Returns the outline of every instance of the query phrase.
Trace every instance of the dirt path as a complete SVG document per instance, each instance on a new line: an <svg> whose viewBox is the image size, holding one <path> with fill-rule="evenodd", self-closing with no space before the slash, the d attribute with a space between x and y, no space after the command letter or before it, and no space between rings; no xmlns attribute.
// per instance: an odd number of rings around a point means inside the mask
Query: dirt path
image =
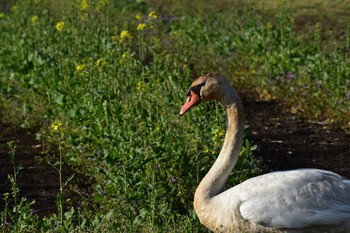
<svg viewBox="0 0 350 233"><path fill-rule="evenodd" d="M271 170L280 170L309 167L320 168L334 171L350 178L350 135L346 134L336 127L309 122L300 116L294 115L283 109L280 103L273 101L267 102L256 100L254 93L244 92L241 93L247 120L250 126L250 139L257 144L259 149L255 154L262 157L265 165ZM17 143L16 162L23 167L18 176L18 184L20 188L20 194L30 200L36 200L34 207L35 212L41 216L56 212L56 196L59 188L57 171L45 162L39 163L35 156L43 157L42 149L31 132L20 129L14 129L10 125L0 124L0 193L10 192L10 184L7 178L7 174L12 172L12 166L9 160L9 153L5 143L14 139ZM66 193L64 197L73 199L73 204L76 205L81 197L87 193L88 185L91 181L82 176L76 176L73 180L71 185L72 189ZM64 179L76 172L71 168L64 166ZM1 196L0 203L0 210L5 206Z"/></svg>
<svg viewBox="0 0 350 233"><path fill-rule="evenodd" d="M282 104L275 101L259 101L254 94L246 92L241 94L247 120L249 124L250 139L256 143L259 149L256 154L262 157L266 165L272 170L283 170L301 168L317 168L331 170L350 178L350 135L345 133L337 126L308 121L304 117L293 114L283 108Z"/></svg>

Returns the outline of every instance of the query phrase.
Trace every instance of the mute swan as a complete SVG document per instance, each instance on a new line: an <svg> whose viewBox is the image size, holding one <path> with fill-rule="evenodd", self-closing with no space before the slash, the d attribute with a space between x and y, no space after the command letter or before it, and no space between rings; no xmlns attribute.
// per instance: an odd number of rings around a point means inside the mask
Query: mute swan
<svg viewBox="0 0 350 233"><path fill-rule="evenodd" d="M224 186L230 173L235 165L241 148L244 128L242 104L236 92L229 82L220 75L209 73L195 80L187 92L187 100L180 112L181 116L191 108L203 101L216 100L220 101L227 113L227 130L221 151L217 159L196 190L194 198L194 208L202 224L212 231L217 232L343 232L350 233L350 181L330 171L315 169L302 169L287 171L274 172L249 179L242 183L224 191Z"/></svg>

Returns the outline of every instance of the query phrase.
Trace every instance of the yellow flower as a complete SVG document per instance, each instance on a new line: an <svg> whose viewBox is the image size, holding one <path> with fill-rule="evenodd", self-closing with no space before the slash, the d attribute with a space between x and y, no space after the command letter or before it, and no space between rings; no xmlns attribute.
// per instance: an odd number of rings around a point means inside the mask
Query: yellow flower
<svg viewBox="0 0 350 233"><path fill-rule="evenodd" d="M129 52L125 52L122 54L122 58L126 58L130 57L130 53Z"/></svg>
<svg viewBox="0 0 350 233"><path fill-rule="evenodd" d="M139 13L140 14L136 14L135 17L137 20L138 20L142 19L142 15Z"/></svg>
<svg viewBox="0 0 350 233"><path fill-rule="evenodd" d="M86 11L89 7L89 5L88 0L82 0L80 6L80 10L82 11Z"/></svg>
<svg viewBox="0 0 350 233"><path fill-rule="evenodd" d="M82 64L83 65L77 65L76 67L76 71L79 72L83 71L85 69L86 65Z"/></svg>
<svg viewBox="0 0 350 233"><path fill-rule="evenodd" d="M52 123L51 127L54 132L58 132L61 126L62 126L62 122L58 121L54 121L56 122Z"/></svg>
<svg viewBox="0 0 350 233"><path fill-rule="evenodd" d="M99 0L98 4L96 8L98 9L96 10L100 10L108 4L110 2L107 0Z"/></svg>
<svg viewBox="0 0 350 233"><path fill-rule="evenodd" d="M148 14L149 18L157 19L158 17L157 13L154 11L152 11Z"/></svg>
<svg viewBox="0 0 350 233"><path fill-rule="evenodd" d="M142 31L146 28L147 28L147 25L143 23L142 23L137 26L137 30Z"/></svg>
<svg viewBox="0 0 350 233"><path fill-rule="evenodd" d="M131 56L129 52L124 52L122 55L122 57L119 61L120 64L123 64L126 60L127 62L128 58L132 57Z"/></svg>
<svg viewBox="0 0 350 233"><path fill-rule="evenodd" d="M216 145L221 144L219 143L223 142L225 134L225 131L219 129L215 129L213 137L214 143Z"/></svg>
<svg viewBox="0 0 350 233"><path fill-rule="evenodd" d="M144 82L138 82L137 85L136 89L138 90L136 91L143 92L147 91L148 87L146 83Z"/></svg>
<svg viewBox="0 0 350 233"><path fill-rule="evenodd" d="M34 16L33 15L31 19L32 23L36 23L38 21L38 17L39 16L35 15Z"/></svg>
<svg viewBox="0 0 350 233"><path fill-rule="evenodd" d="M65 24L62 20L60 23L59 21L56 25L56 30L60 32L65 28Z"/></svg>
<svg viewBox="0 0 350 233"><path fill-rule="evenodd" d="M273 26L269 21L266 25L266 29L269 30L270 30L274 27Z"/></svg>
<svg viewBox="0 0 350 233"><path fill-rule="evenodd" d="M157 134L158 133L160 132L160 126L158 124L154 130Z"/></svg>
<svg viewBox="0 0 350 233"><path fill-rule="evenodd" d="M18 6L16 5L15 5L11 7L11 11L14 12L16 12L18 10Z"/></svg>
<svg viewBox="0 0 350 233"><path fill-rule="evenodd" d="M132 38L132 37L129 31L127 30L123 30L122 32L121 30L120 37L121 41L124 41Z"/></svg>
<svg viewBox="0 0 350 233"><path fill-rule="evenodd" d="M107 63L103 58L99 58L96 62L96 66L98 67L102 67L103 66Z"/></svg>
<svg viewBox="0 0 350 233"><path fill-rule="evenodd" d="M178 31L173 31L172 30L171 35L175 36L179 36L180 34L180 32Z"/></svg>

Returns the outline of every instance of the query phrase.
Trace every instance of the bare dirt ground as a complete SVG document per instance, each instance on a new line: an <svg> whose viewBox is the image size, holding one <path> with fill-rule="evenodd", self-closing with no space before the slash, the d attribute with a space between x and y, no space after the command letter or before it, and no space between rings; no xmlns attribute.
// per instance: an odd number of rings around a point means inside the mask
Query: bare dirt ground
<svg viewBox="0 0 350 233"><path fill-rule="evenodd" d="M290 113L287 109L283 108L282 104L275 101L262 101L257 99L256 95L246 92L241 94L242 99L244 106L246 119L249 125L249 138L258 145L257 155L262 157L265 165L272 170L284 170L302 168L319 168L333 171L346 177L350 178L350 134L346 133L339 126L310 121L302 116Z"/></svg>
<svg viewBox="0 0 350 233"><path fill-rule="evenodd" d="M257 156L263 158L263 164L270 170L281 170L310 167L331 170L350 178L350 136L334 125L329 125L308 121L304 117L292 114L283 108L282 104L275 101L262 101L257 99L255 95L249 92L242 92L241 95L245 110L246 118L250 126L249 131L249 138L258 145ZM20 195L36 202L33 207L36 213L41 216L57 212L56 198L59 187L58 173L52 166L44 162L40 162L34 157L43 157L42 148L35 138L32 132L21 129L17 129L5 124L0 124L0 194L10 191L11 185L7 178L7 174L12 174L12 167L9 157L9 150L6 145L7 142L13 140L17 142L16 163L23 167L18 176L18 183L20 190ZM64 196L73 200L73 205L77 205L81 197L88 194L88 189L91 182L87 177L76 175ZM71 174L76 173L72 167L64 166L64 179L68 178ZM0 209L4 209L4 202L1 196Z"/></svg>
<svg viewBox="0 0 350 233"><path fill-rule="evenodd" d="M17 146L15 157L15 165L23 167L19 172L17 179L17 184L20 190L19 197L24 197L29 201L36 200L33 206L34 212L40 216L44 216L53 213L57 213L57 195L59 188L59 176L57 170L51 165L46 162L44 157L48 155L42 152L42 147L39 142L35 140L35 135L31 132L27 130L16 128L7 124L0 123L0 199L0 210L3 210L5 204L3 197L4 192L11 193L11 184L8 179L8 174L13 175L13 167L10 161L10 156L7 142L11 141L15 141ZM70 199L72 205L78 205L80 199L89 194L88 190L91 183L91 179L79 174L71 167L63 165L63 181L66 181L72 174L76 174L65 190L65 200ZM11 201L10 206L14 205Z"/></svg>

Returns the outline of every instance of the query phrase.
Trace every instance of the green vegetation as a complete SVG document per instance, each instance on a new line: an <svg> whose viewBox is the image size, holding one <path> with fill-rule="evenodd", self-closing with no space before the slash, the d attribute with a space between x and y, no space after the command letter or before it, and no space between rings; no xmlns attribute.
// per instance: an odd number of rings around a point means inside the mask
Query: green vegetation
<svg viewBox="0 0 350 233"><path fill-rule="evenodd" d="M264 98L278 98L286 102L293 112L307 114L311 117L339 122L344 127L349 126L350 100L349 62L348 58L350 35L347 30L336 40L326 40L323 25L317 22L308 32L296 31L291 6L280 4L273 15L264 13L261 8L254 8L239 2L175 1L158 2L97 0L93 1L83 0L76 1L22 0L12 5L4 5L0 17L0 109L3 121L9 121L22 127L38 128L37 138L47 145L56 145L58 149L54 166L60 174L62 162L68 163L80 172L92 176L96 182L90 198L84 199L79 207L74 207L64 200L63 191L67 182L61 179L57 202L58 212L41 219L31 212L31 204L24 199L19 203L21 192L12 179L13 193L1 194L8 204L13 197L16 203L13 209L8 206L1 213L0 228L5 231L84 232L199 232L205 231L193 212L192 200L195 187L211 165L220 149L224 134L225 121L223 109L217 104L209 104L210 112L204 107L193 109L191 113L180 119L178 112L186 98L185 92L191 82L191 76L208 71L220 72L233 81L240 88L255 88ZM251 156L255 148L246 139L240 160L229 182L230 186L258 173L258 162ZM16 176L20 169L15 169L12 178ZM13 145L10 154L16 156Z"/></svg>
<svg viewBox="0 0 350 233"><path fill-rule="evenodd" d="M255 88L264 97L269 99L276 98L286 102L290 107L293 113L301 113L323 121L340 123L344 127L350 127L349 115L350 111L349 45L350 37L349 31L346 27L342 32L337 31L338 38L336 40L331 31L326 31L322 24L317 22L311 28L308 21L303 23L308 26L298 32L299 26L294 24L295 20L300 18L294 18L293 9L299 9L285 4L280 4L274 15L261 13L259 6L253 7L245 5L239 5L235 7L225 1L216 7L208 5L203 6L204 10L197 15L182 16L179 20L171 25L173 30L178 31L183 38L187 51L195 51L190 58L198 70L218 70L222 73L229 75L238 86ZM332 28L332 31L341 30L342 26L338 28Z"/></svg>

